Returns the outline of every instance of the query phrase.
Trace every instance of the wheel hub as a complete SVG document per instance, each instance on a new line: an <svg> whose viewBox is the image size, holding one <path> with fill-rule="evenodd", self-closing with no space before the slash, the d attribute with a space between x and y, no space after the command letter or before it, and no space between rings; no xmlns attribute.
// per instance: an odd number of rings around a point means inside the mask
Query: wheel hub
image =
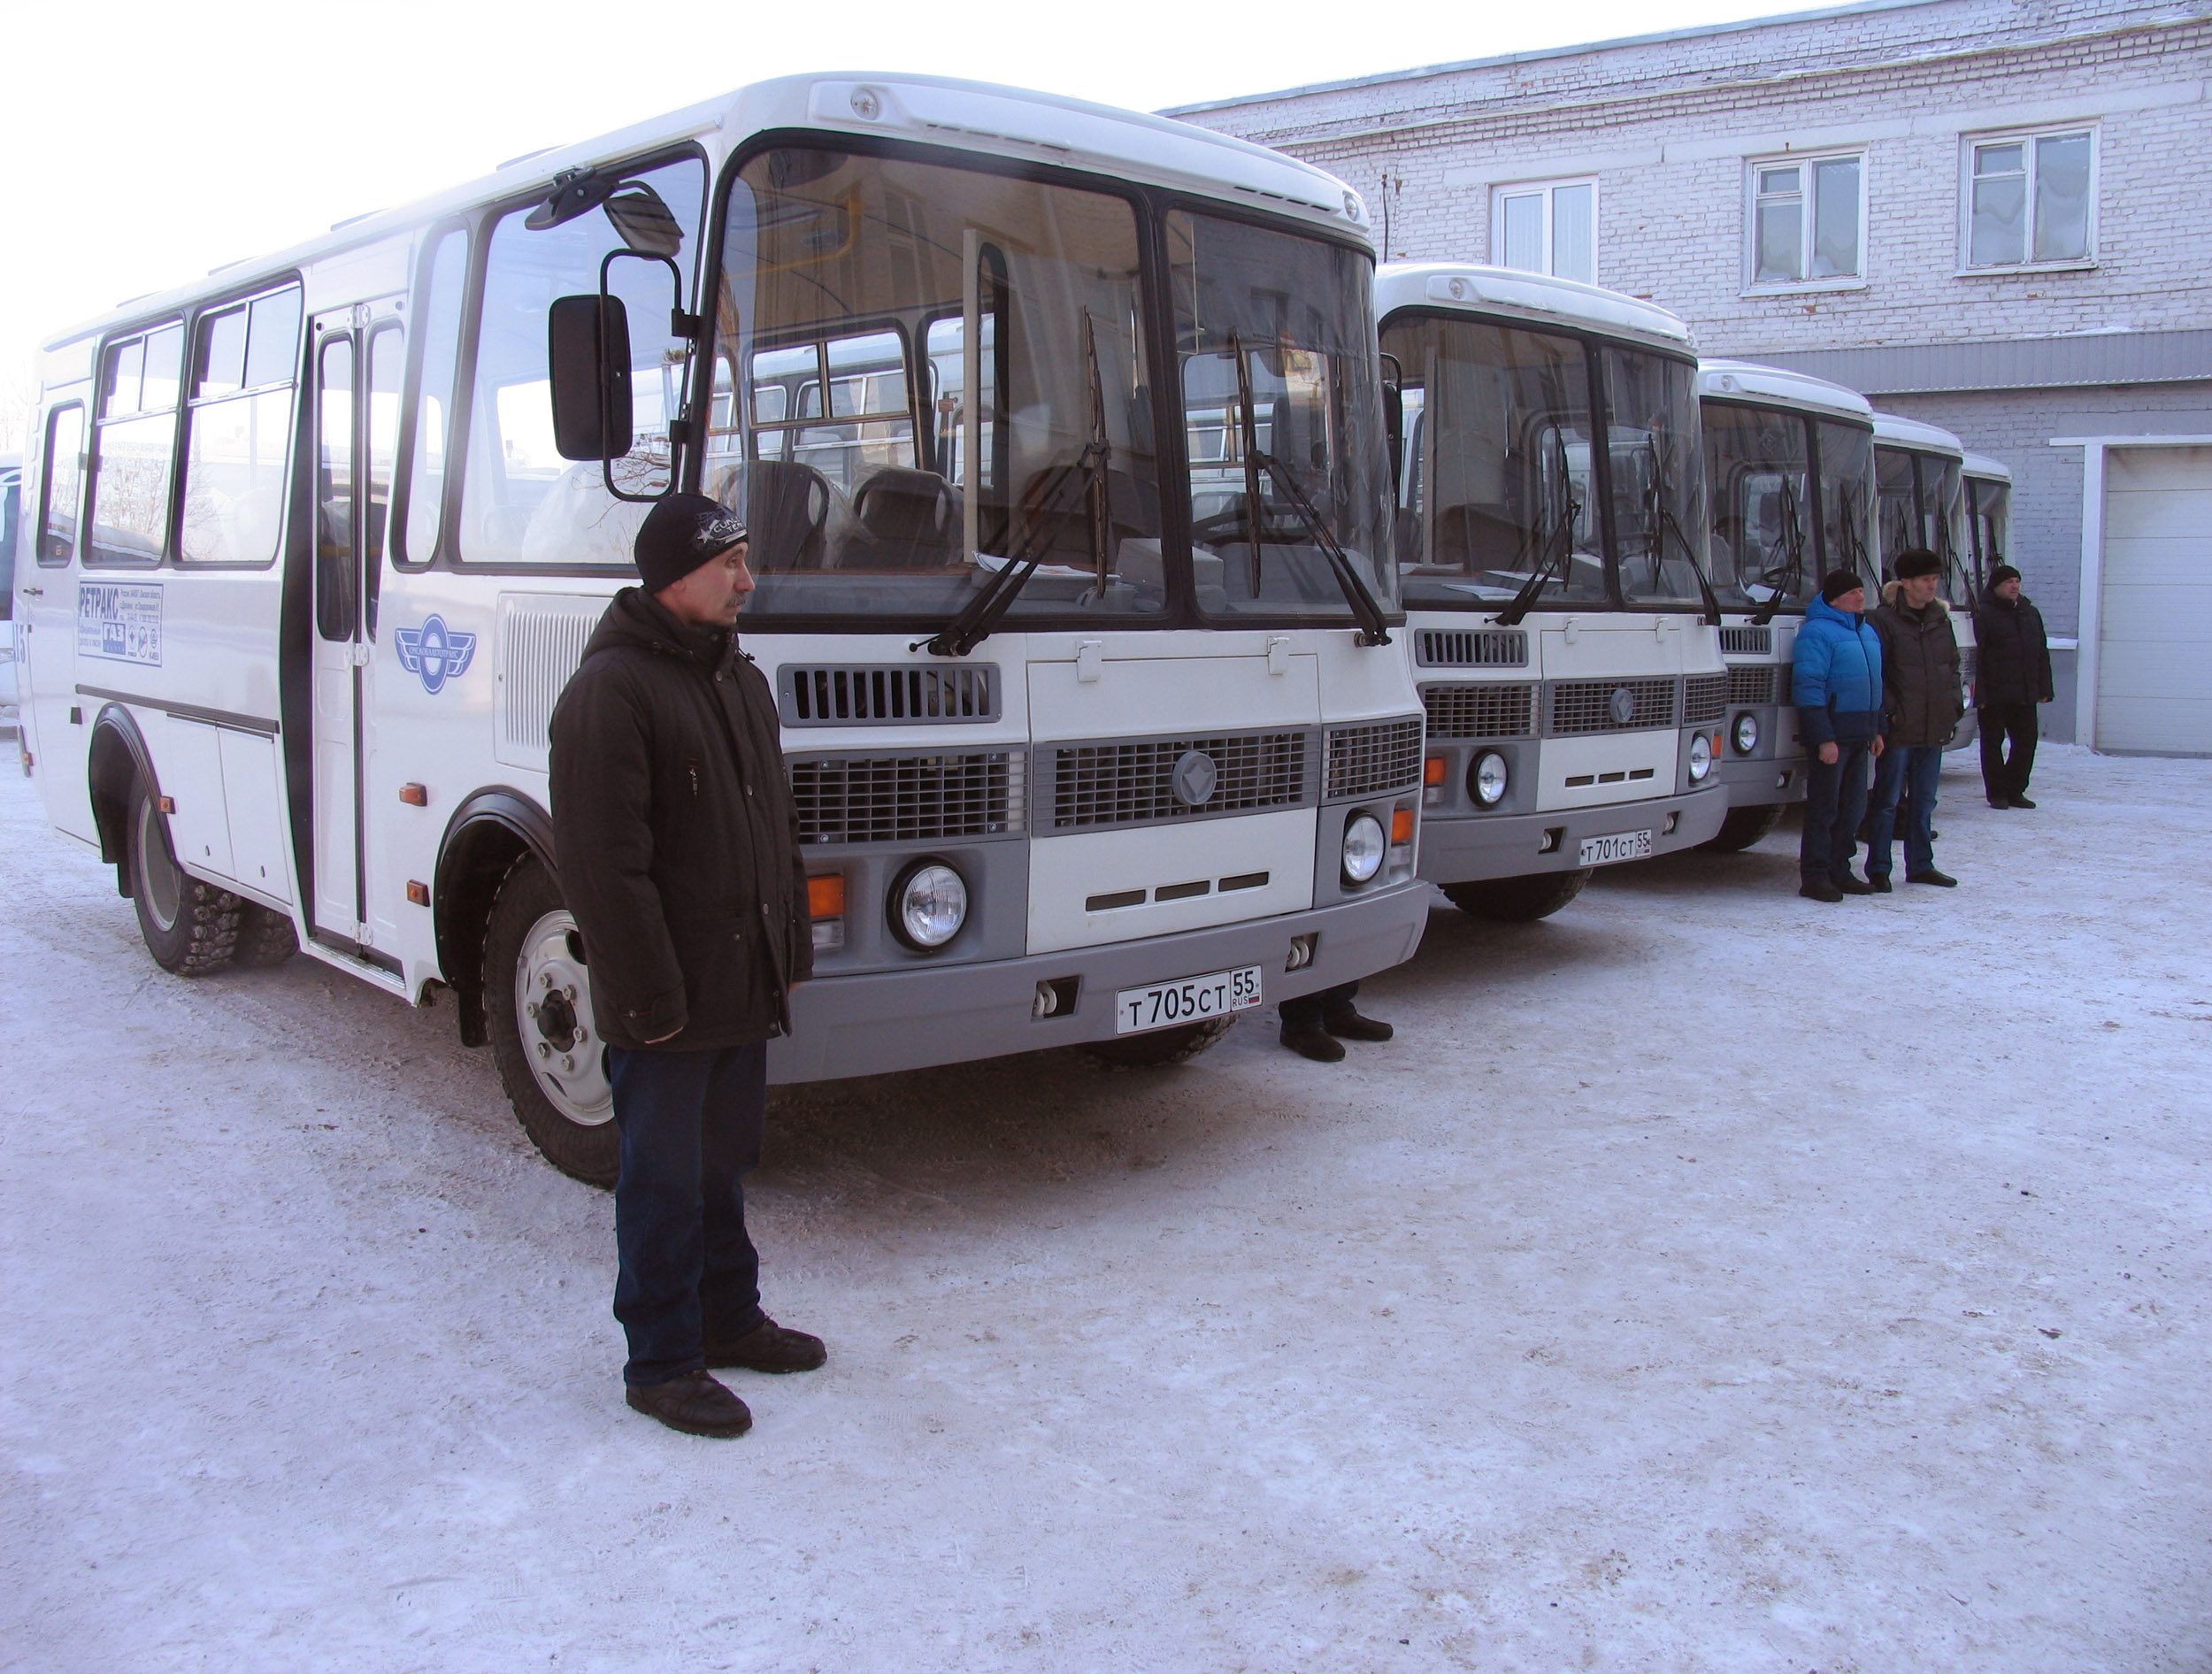
<svg viewBox="0 0 2212 1674"><path fill-rule="evenodd" d="M524 938L517 963L514 995L518 1032L532 1071L546 1098L569 1119L583 1126L598 1126L611 1119L613 1111L606 1045L597 1033L592 1013L588 971L572 914L559 910L538 919Z"/></svg>

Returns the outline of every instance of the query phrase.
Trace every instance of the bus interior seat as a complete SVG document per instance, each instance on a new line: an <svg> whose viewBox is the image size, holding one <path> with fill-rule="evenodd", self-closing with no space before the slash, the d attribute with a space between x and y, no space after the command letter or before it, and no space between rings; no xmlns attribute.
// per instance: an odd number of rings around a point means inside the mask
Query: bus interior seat
<svg viewBox="0 0 2212 1674"><path fill-rule="evenodd" d="M1045 548L1047 560L1087 566L1094 561L1088 495L1066 480L1078 471L1072 464L1048 466L1032 476L1022 495L1018 528L1026 532L1048 505L1063 506ZM1120 541L1157 539L1162 532L1157 491L1130 473L1110 466L1104 474L1111 551L1118 551Z"/></svg>
<svg viewBox="0 0 2212 1674"><path fill-rule="evenodd" d="M886 465L863 480L854 496L853 507L869 550L864 567L887 569L941 569L956 562L962 541L963 511L959 491L933 471Z"/></svg>
<svg viewBox="0 0 2212 1674"><path fill-rule="evenodd" d="M1472 570L1510 570L1526 567L1524 530L1492 509L1463 503L1440 509L1434 525L1435 550L1429 555L1430 562Z"/></svg>
<svg viewBox="0 0 2212 1674"><path fill-rule="evenodd" d="M723 504L741 507L749 530L751 567L763 572L818 570L825 567L827 526L833 497L832 487L821 472L804 463L757 459L720 473L711 495Z"/></svg>

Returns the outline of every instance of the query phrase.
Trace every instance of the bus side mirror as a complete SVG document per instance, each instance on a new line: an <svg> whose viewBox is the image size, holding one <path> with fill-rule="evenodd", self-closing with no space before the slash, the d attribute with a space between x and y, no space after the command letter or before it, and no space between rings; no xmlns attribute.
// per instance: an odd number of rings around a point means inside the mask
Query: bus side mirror
<svg viewBox="0 0 2212 1674"><path fill-rule="evenodd" d="M549 366L555 445L562 457L577 461L620 459L629 454L634 442L630 341L626 306L618 296L602 295L557 298L549 310Z"/></svg>

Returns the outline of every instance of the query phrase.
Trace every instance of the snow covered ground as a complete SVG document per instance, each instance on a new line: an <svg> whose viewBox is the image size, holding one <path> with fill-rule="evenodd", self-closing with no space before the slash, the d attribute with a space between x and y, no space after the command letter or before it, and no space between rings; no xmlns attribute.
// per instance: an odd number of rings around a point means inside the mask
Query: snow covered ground
<svg viewBox="0 0 2212 1674"><path fill-rule="evenodd" d="M1116 1076L1061 1054L780 1094L756 1198L770 1309L831 1340L831 1366L800 1379L731 1374L758 1425L733 1444L680 1438L620 1405L610 1201L540 1163L445 1008L416 1014L313 963L184 983L154 968L107 871L47 831L27 784L0 779L0 1666L12 1670L1233 1670L2125 1671L2203 1670L2212 1659L2212 1406L2206 1398L2212 928L2203 904L2212 764L2111 760L2054 748L2038 773L2039 813L1989 811L1967 771L1946 774L1940 858L1965 884L1825 907L1795 899L1790 830L1745 856L1694 856L1612 872L1548 924L1485 927L1440 904L1418 959L1368 990L1401 1036L1326 1069L1286 1055L1256 1020L1186 1070Z"/></svg>

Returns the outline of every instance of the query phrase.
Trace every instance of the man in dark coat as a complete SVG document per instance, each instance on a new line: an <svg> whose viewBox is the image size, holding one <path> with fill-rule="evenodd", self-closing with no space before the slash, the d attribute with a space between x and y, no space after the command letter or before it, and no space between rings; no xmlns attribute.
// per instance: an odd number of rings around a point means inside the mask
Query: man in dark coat
<svg viewBox="0 0 2212 1674"><path fill-rule="evenodd" d="M1887 750L1876 771L1866 878L1875 893L1890 891L1893 837L1901 798L1909 806L1905 840L1908 881L1948 887L1957 880L1934 866L1932 823L1944 750L1963 712L1959 649L1945 602L1939 596L1943 564L1936 553L1924 549L1907 549L1893 562L1894 579L1884 587L1884 603L1868 618L1882 643Z"/></svg>
<svg viewBox="0 0 2212 1674"><path fill-rule="evenodd" d="M1974 700L1978 712L1981 761L1985 794L1993 809L2033 809L2036 805L2025 794L2032 770L2039 734L2038 704L2052 703L2055 694L2047 637L2039 610L2021 595L2021 575L2013 566L1999 563L1991 572L1989 584L1973 614L1978 645Z"/></svg>
<svg viewBox="0 0 2212 1674"><path fill-rule="evenodd" d="M1872 893L1849 872L1859 825L1866 809L1868 762L1883 755L1883 659L1880 638L1861 619L1865 603L1864 581L1854 570L1839 568L1824 578L1818 597L1809 602L1795 641L1793 694L1801 738L1809 750L1807 790L1801 842L1801 896L1833 904L1847 895Z"/></svg>
<svg viewBox="0 0 2212 1674"><path fill-rule="evenodd" d="M776 1325L759 1308L757 1253L745 1229L742 1179L758 1161L764 1110L766 1041L790 1028L788 995L813 965L807 887L772 691L733 632L752 586L745 527L711 499L676 494L654 507L636 535L634 556L644 585L617 594L551 718L550 790L561 887L582 934L595 1018L607 1042L621 1157L615 1199L618 1264L614 1311L626 1329L627 1404L681 1432L719 1438L742 1434L751 1424L747 1406L705 1370L729 1365L776 1372L811 1370L826 1359L820 1340Z"/></svg>

